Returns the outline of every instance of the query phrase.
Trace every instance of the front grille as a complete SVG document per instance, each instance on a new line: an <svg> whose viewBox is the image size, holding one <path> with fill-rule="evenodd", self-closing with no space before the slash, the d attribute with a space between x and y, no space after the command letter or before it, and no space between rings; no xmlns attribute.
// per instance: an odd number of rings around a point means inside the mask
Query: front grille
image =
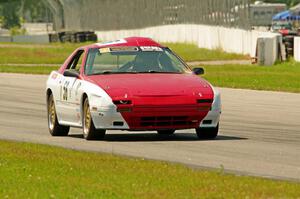
<svg viewBox="0 0 300 199"><path fill-rule="evenodd" d="M141 117L140 120L140 126L145 127L151 127L155 126L159 127L174 126L190 126L198 122L198 120L190 120L188 116L150 116L146 117Z"/></svg>

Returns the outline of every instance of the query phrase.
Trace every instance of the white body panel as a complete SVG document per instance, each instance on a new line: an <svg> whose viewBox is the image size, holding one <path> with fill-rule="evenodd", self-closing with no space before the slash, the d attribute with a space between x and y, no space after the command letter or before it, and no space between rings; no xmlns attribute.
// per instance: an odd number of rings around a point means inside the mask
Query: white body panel
<svg viewBox="0 0 300 199"><path fill-rule="evenodd" d="M54 70L50 75L47 82L47 90L50 89L53 95L59 124L77 127L82 127L82 109L83 95L86 94L88 98L91 111L92 117L96 129L129 129L128 125L119 112L115 111L117 110L110 97L105 91L98 86L89 82L74 78L70 77L65 77ZM114 121L123 122L124 126L114 126L113 123Z"/></svg>
<svg viewBox="0 0 300 199"><path fill-rule="evenodd" d="M211 109L208 113L206 117L204 118L200 124L200 127L203 128L212 128L217 127L218 124L220 119L221 111L221 98L220 91L215 88L212 86L211 86L213 90L214 94L214 100ZM202 122L204 121L208 121L206 120L210 120L213 121L209 124L206 124Z"/></svg>

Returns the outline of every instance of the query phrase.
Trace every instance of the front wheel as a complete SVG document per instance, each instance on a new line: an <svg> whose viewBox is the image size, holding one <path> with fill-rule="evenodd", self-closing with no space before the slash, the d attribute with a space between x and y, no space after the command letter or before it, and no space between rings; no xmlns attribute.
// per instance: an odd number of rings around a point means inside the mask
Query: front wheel
<svg viewBox="0 0 300 199"><path fill-rule="evenodd" d="M67 136L69 132L70 127L68 126L63 126L58 123L57 115L56 114L56 110L54 102L54 99L52 94L51 93L48 99L48 105L47 109L48 115L48 127L49 131L52 136Z"/></svg>
<svg viewBox="0 0 300 199"><path fill-rule="evenodd" d="M196 133L199 139L215 139L217 137L219 129L219 125L218 123L217 127L209 128L196 128Z"/></svg>
<svg viewBox="0 0 300 199"><path fill-rule="evenodd" d="M83 135L86 140L94 140L103 139L105 135L106 131L107 130L101 129L96 129L93 122L91 115L88 99L89 98L85 98L83 106Z"/></svg>

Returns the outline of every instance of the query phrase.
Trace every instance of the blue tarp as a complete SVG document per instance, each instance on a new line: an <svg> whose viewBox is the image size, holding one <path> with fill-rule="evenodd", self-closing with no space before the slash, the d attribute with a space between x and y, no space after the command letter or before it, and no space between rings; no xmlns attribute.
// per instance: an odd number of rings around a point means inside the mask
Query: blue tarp
<svg viewBox="0 0 300 199"><path fill-rule="evenodd" d="M287 10L288 11L284 11L277 14L273 16L272 20L276 21L283 20L300 20L300 16L298 15L294 15L291 11Z"/></svg>

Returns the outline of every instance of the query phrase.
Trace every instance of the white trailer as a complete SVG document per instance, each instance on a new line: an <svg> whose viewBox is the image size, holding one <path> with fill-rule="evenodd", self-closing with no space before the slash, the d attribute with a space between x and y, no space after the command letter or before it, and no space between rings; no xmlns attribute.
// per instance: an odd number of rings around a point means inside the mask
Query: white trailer
<svg viewBox="0 0 300 199"><path fill-rule="evenodd" d="M277 4L265 3L260 3L262 2L258 3L252 4L250 6L250 13L251 25L255 27L260 26L264 26L268 27L272 25L272 17L277 14L287 9L287 5L285 4L275 3Z"/></svg>

